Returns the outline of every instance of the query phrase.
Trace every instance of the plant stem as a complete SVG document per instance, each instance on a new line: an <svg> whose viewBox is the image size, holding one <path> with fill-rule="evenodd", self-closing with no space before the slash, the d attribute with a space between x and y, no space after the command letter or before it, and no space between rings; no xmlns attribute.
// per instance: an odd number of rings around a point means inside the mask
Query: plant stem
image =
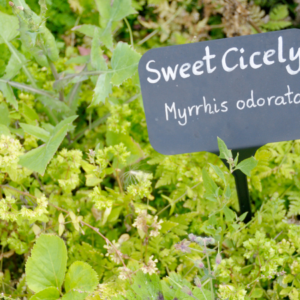
<svg viewBox="0 0 300 300"><path fill-rule="evenodd" d="M126 24L128 28L130 36L130 42L133 49L134 47L133 35L131 27L126 17L125 16L124 21Z"/></svg>
<svg viewBox="0 0 300 300"><path fill-rule="evenodd" d="M213 280L214 279L210 278L211 294L211 299L214 299L214 293ZM211 276L211 268L208 254L207 250L207 248L205 252L208 266L209 273ZM206 249L206 246L205 247Z"/></svg>

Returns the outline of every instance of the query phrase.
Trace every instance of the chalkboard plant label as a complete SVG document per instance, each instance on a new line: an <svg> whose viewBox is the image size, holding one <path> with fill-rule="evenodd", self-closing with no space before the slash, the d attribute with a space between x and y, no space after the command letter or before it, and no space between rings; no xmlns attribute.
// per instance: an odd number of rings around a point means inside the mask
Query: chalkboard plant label
<svg viewBox="0 0 300 300"><path fill-rule="evenodd" d="M203 151L218 152L217 136L226 141L228 148L238 150L260 146L267 143L296 139L300 138L300 31L296 29L282 31L182 45L153 49L145 53L139 62L139 73L150 142L157 151L164 154L177 154Z"/></svg>

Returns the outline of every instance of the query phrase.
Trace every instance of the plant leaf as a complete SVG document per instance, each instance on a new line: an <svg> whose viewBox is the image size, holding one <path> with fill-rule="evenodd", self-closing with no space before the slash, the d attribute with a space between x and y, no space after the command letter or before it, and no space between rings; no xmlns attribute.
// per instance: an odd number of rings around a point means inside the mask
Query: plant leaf
<svg viewBox="0 0 300 300"><path fill-rule="evenodd" d="M112 75L111 73L104 73L106 74L101 74L98 78L94 91L94 94L91 106L95 106L100 104L101 103L105 103L105 100L109 95L112 91L112 85L110 82Z"/></svg>
<svg viewBox="0 0 300 300"><path fill-rule="evenodd" d="M7 102L13 106L17 111L18 109L18 103L13 92L11 87L6 83L4 82L0 82L0 89L5 97Z"/></svg>
<svg viewBox="0 0 300 300"><path fill-rule="evenodd" d="M9 110L6 103L4 102L0 104L0 116L1 116L0 120L0 124L7 126L9 126L10 123Z"/></svg>
<svg viewBox="0 0 300 300"><path fill-rule="evenodd" d="M100 28L96 27L94 32L94 36L92 41L91 54L91 64L94 69L101 71L105 71L108 69L107 66L105 59L104 59L102 51L100 45Z"/></svg>
<svg viewBox="0 0 300 300"><path fill-rule="evenodd" d="M16 49L12 46L14 45L10 45L14 50L12 51L14 51L11 55L10 59L7 65L5 71L5 75L2 77L9 80L17 75L19 71L26 62L26 60L25 56Z"/></svg>
<svg viewBox="0 0 300 300"><path fill-rule="evenodd" d="M237 169L241 170L245 175L250 176L251 176L251 171L256 167L258 162L257 161L254 157L250 157L250 158L244 160L237 165L236 168Z"/></svg>
<svg viewBox="0 0 300 300"><path fill-rule="evenodd" d="M225 185L226 185L226 181L223 171L217 166L210 163L210 165L214 170L218 176L222 179Z"/></svg>
<svg viewBox="0 0 300 300"><path fill-rule="evenodd" d="M80 25L73 28L72 31L76 31L81 33L89 37L93 38L94 36L95 29L98 28L100 29L100 27L93 25L87 24L83 24L85 25Z"/></svg>
<svg viewBox="0 0 300 300"><path fill-rule="evenodd" d="M47 166L49 162L52 158L63 140L66 134L70 129L72 123L78 116L72 116L59 123L53 130L46 144L43 145L26 153L19 158L19 164L31 170L39 173L43 175Z"/></svg>
<svg viewBox="0 0 300 300"><path fill-rule="evenodd" d="M210 177L207 171L203 168L202 173L203 181L205 189L207 194L216 194L216 192L218 188L216 184Z"/></svg>
<svg viewBox="0 0 300 300"><path fill-rule="evenodd" d="M114 0L112 5L110 0L96 0L97 7L99 12L101 16L101 24L104 29L101 32L101 40L108 48L112 48L112 34L111 30L113 22L122 20L122 19L131 14L136 13L131 4L131 0Z"/></svg>
<svg viewBox="0 0 300 300"><path fill-rule="evenodd" d="M18 18L14 16L6 14L2 12L0 12L0 44L4 43L6 41L10 41L16 37L17 35L18 37L19 31L18 32L19 25Z"/></svg>
<svg viewBox="0 0 300 300"><path fill-rule="evenodd" d="M111 62L112 68L114 71L111 81L114 85L119 85L132 76L137 70L138 63L140 59L141 55L131 48L132 47L127 44L122 42L119 42L115 50L114 50Z"/></svg>
<svg viewBox="0 0 300 300"><path fill-rule="evenodd" d="M89 264L79 261L75 261L70 267L66 275L65 284L64 284L66 292L67 292L62 299L65 300L84 300L88 294L94 291L98 284L98 279L97 274Z"/></svg>
<svg viewBox="0 0 300 300"><path fill-rule="evenodd" d="M227 159L225 160L232 159L232 152L229 150L228 149L224 141L218 137L217 140L218 138L218 145L220 153L219 157L222 159Z"/></svg>
<svg viewBox="0 0 300 300"><path fill-rule="evenodd" d="M56 287L49 287L37 293L29 299L32 300L56 300L60 298L60 294Z"/></svg>
<svg viewBox="0 0 300 300"><path fill-rule="evenodd" d="M19 123L19 124L24 131L29 134L34 136L39 139L45 142L47 142L50 136L50 133L45 130L41 128L36 126L30 125L23 123Z"/></svg>
<svg viewBox="0 0 300 300"><path fill-rule="evenodd" d="M28 259L26 265L26 280L29 288L35 292L39 292L45 289L50 287L54 287L60 289L62 285L64 278L66 269L67 257L67 252L65 244L62 239L54 235L50 235L42 234L38 239L32 250L31 255Z"/></svg>

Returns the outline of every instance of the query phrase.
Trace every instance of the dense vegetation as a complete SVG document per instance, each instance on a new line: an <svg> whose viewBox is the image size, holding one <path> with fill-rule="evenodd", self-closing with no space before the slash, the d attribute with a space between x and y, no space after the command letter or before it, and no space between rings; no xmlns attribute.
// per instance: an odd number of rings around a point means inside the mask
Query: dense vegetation
<svg viewBox="0 0 300 300"><path fill-rule="evenodd" d="M140 56L150 48L298 27L300 18L299 0L87 0L15 0L11 2L0 0L0 238L1 242L0 265L0 287L2 299L72 299L76 300L135 299L179 300L184 299L300 299L300 228L298 218L300 214L300 140L266 145L258 150L254 158L238 163L222 140L218 140L221 157L205 152L182 155L165 156L155 152L149 143L137 71ZM249 223L244 224L245 214L240 215L232 172L237 169L248 175L253 217ZM229 161L230 171L226 168L221 158Z"/></svg>

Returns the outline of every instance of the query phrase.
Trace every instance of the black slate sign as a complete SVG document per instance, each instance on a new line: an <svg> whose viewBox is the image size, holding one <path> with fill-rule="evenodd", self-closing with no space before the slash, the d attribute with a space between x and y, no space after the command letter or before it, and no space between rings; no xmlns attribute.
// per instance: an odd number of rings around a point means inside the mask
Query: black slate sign
<svg viewBox="0 0 300 300"><path fill-rule="evenodd" d="M282 31L182 45L153 49L144 54L139 63L139 73L150 142L157 151L164 154L177 154L203 151L218 152L217 137L223 139L229 148L235 150L257 147L272 142L300 139L300 30L291 29Z"/></svg>

